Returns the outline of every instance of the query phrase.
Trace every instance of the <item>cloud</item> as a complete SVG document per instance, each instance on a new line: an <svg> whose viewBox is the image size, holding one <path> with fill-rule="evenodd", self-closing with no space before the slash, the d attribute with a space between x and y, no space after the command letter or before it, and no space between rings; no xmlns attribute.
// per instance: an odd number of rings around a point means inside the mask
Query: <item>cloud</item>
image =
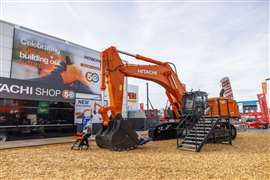
<svg viewBox="0 0 270 180"><path fill-rule="evenodd" d="M220 90L219 81L224 76L230 77L236 99L240 100L251 99L256 99L256 93L261 92L261 82L269 76L269 2L201 2L197 1L185 2L158 2L154 3L134 2L101 3L95 2L72 2L68 1L60 3L12 3L4 0L3 7L3 15L5 20L28 27L32 29L56 36L97 50L101 50L113 44L123 50L144 55L153 58L172 62L176 64L181 81L185 83L189 89L195 90L200 89L206 91L212 96L217 96ZM150 97L154 106L161 107L166 103L165 91L154 83L150 83ZM145 81L130 78L129 82L140 86L140 100L146 99ZM134 63L140 62L124 57Z"/></svg>

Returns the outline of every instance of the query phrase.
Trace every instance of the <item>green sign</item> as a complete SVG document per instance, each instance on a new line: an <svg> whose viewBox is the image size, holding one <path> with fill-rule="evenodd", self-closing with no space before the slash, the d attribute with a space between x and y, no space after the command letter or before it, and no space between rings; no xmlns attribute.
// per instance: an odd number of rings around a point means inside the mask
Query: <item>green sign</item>
<svg viewBox="0 0 270 180"><path fill-rule="evenodd" d="M48 102L40 101L38 107L38 114L48 114L49 110L49 103Z"/></svg>

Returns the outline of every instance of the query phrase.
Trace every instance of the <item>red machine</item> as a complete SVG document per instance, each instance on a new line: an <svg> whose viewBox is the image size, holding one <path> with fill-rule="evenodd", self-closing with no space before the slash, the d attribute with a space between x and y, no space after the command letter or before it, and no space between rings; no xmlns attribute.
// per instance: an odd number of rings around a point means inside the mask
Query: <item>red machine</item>
<svg viewBox="0 0 270 180"><path fill-rule="evenodd" d="M266 97L265 93L260 93L262 94L257 94L259 106L261 111L259 112L252 112L245 114L241 115L244 116L255 117L255 121L251 122L248 123L248 126L251 127L258 128L263 129L261 128L268 129L270 122L269 112L268 109Z"/></svg>

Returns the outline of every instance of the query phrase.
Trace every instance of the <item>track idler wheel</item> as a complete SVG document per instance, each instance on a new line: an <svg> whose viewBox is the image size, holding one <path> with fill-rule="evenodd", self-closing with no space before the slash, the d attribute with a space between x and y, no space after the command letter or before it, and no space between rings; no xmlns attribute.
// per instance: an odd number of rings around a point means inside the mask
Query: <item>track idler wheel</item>
<svg viewBox="0 0 270 180"><path fill-rule="evenodd" d="M100 129L96 135L96 143L99 147L104 148L105 148L116 151L124 151L133 149L137 148L138 142L138 136L136 132L131 127L125 119L124 121L120 113L114 119L110 120L109 125L107 126L102 125L101 129Z"/></svg>

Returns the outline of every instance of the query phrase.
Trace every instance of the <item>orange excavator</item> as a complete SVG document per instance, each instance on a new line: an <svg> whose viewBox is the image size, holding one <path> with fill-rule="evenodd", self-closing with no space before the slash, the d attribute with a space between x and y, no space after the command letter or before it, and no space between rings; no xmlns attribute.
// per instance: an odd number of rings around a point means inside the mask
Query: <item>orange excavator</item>
<svg viewBox="0 0 270 180"><path fill-rule="evenodd" d="M192 114L193 119L197 120L200 115L204 114L204 111L207 107L207 94L203 92L191 92L187 93L185 85L180 81L174 64L167 62L163 62L139 55L132 54L118 50L114 47L109 48L100 53L101 75L101 84L102 104L99 111L103 119L103 124L96 136L96 142L99 147L120 151L134 149L140 144L137 133L129 126L128 121L123 120L121 113L122 113L124 77L132 77L152 81L162 86L166 91L167 96L173 111L174 117L182 121L186 114ZM136 58L136 59L150 63L149 65L125 64L120 57L120 54L122 54ZM107 87L108 87L109 101L109 106L104 106L104 95Z"/></svg>

